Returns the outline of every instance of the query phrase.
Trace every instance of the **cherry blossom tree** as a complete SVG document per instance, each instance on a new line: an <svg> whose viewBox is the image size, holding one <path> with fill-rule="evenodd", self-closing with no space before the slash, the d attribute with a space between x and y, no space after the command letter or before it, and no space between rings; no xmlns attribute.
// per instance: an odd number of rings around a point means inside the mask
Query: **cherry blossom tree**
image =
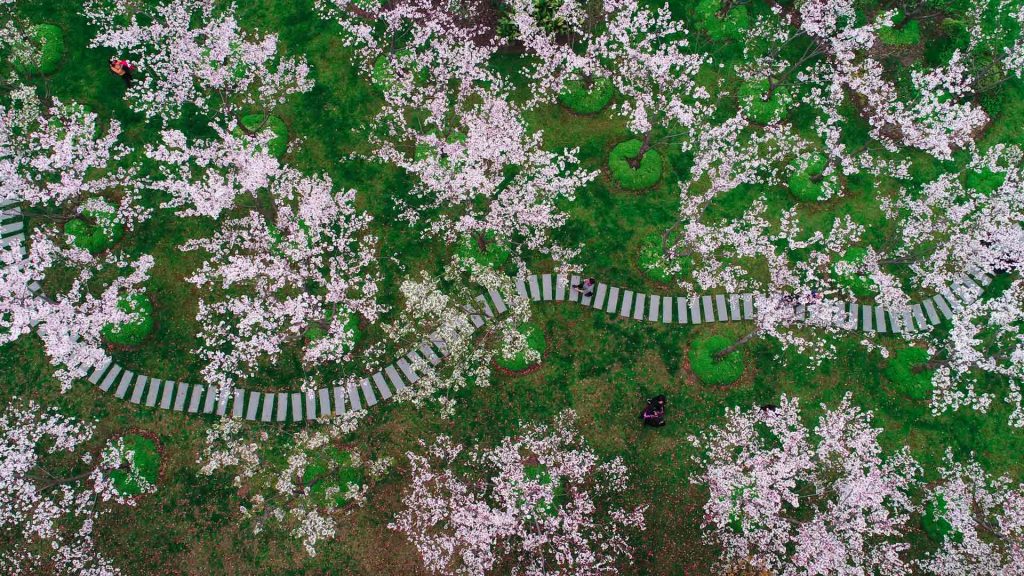
<svg viewBox="0 0 1024 576"><path fill-rule="evenodd" d="M491 448L476 447L469 450L442 435L429 444L421 441L424 454L407 453L412 468L410 485L403 496L403 507L390 526L408 537L419 551L427 571L437 574L485 575L498 566L507 566L510 575L548 575L617 574L616 563L632 559L627 534L644 528L644 507L621 507L616 500L628 487L627 471L619 458L602 462L579 435L573 411L565 411L551 424L525 424L520 433Z"/></svg>
<svg viewBox="0 0 1024 576"><path fill-rule="evenodd" d="M144 284L155 261L151 256L143 255L133 261L115 252L94 255L85 250L71 246L38 230L32 237L24 257L21 243L6 244L0 251L0 344L11 342L34 330L41 340L52 364L59 369L54 373L67 391L75 378L83 377L89 368L101 364L107 357L102 340L102 329L109 324L123 324L137 320L138 312L126 312L118 305L121 298L144 294ZM72 271L66 282L59 284L47 282L48 274L58 267ZM34 290L33 285L45 283L48 288L41 291Z"/></svg>
<svg viewBox="0 0 1024 576"><path fill-rule="evenodd" d="M14 575L47 573L80 576L113 576L121 573L97 550L94 528L96 522L107 509L108 503L133 506L133 498L119 494L108 472L125 467L130 478L142 479L132 457L125 457L123 444L109 443L98 459L93 455L79 450L93 436L93 427L52 410L46 410L32 402L23 403L15 399L0 415L0 503L0 532L4 535L5 549L0 555L0 565L5 573ZM144 492L151 492L156 488L144 484Z"/></svg>
<svg viewBox="0 0 1024 576"><path fill-rule="evenodd" d="M213 0L163 0L158 3L123 2L114 0L87 0L83 6L83 14L98 31L90 46L111 48L138 66L140 74L127 91L132 107L150 119L159 117L165 121L179 117L183 106L191 105L206 113L211 110L231 113L244 108L255 108L266 111L284 102L289 95L309 91L313 85L305 59L281 56L276 35L263 36L244 31L236 20L234 3L221 7Z"/></svg>
<svg viewBox="0 0 1024 576"><path fill-rule="evenodd" d="M211 237L189 240L181 248L186 251L201 250L210 256L188 280L202 291L198 314L203 345L197 352L207 363L203 369L205 379L225 393L237 379L251 377L261 361L275 363L286 343L317 333L306 345L302 358L308 367L349 360L354 336L349 324L355 314L375 322L383 309L376 301L378 273L375 268L375 238L366 233L371 218L354 210L355 190L335 191L328 176L309 177L288 168L274 182L271 190L276 203L276 214L272 221L256 211L242 218L225 221L220 230Z"/></svg>
<svg viewBox="0 0 1024 576"><path fill-rule="evenodd" d="M903 540L909 518L918 508L910 499L920 470L906 449L886 455L877 442L881 429L872 427L871 414L854 406L848 393L837 408L825 410L812 431L802 422L798 400L783 396L778 407L727 410L725 422L690 440L701 451L696 460L701 469L691 480L710 491L704 509L706 538L722 547L722 564L746 563L778 575L869 573L882 575L911 574L911 566L904 556L908 546Z"/></svg>
<svg viewBox="0 0 1024 576"><path fill-rule="evenodd" d="M164 191L172 197L163 207L179 209L182 217L196 216L219 217L223 211L233 208L241 195L255 196L271 187L277 177L285 173L285 169L269 152L267 144L272 135L268 133L250 135L239 132L233 120L224 125L210 123L218 138L211 140L191 140L180 130L166 130L161 133L162 141L159 145L147 145L145 151L148 158L157 162L160 177L149 184L152 189Z"/></svg>
<svg viewBox="0 0 1024 576"><path fill-rule="evenodd" d="M951 451L947 451L945 467L941 468L941 480L929 490L928 505L936 521L942 523L944 535L939 550L919 562L921 569L937 576L1018 576L1024 573L1024 486L1013 484L1008 477L992 477L973 459L964 464L954 461Z"/></svg>
<svg viewBox="0 0 1024 576"><path fill-rule="evenodd" d="M359 451L342 443L357 427L365 412L359 411L321 422L316 427L302 430L294 434L272 436L265 430L255 430L234 418L221 419L207 431L206 442L199 456L200 472L208 476L228 473L243 502L240 508L242 517L256 535L273 529L283 529L299 541L309 556L316 556L318 542L334 537L338 524L353 507L363 506L370 483L386 473L391 463L389 458L369 459L360 455Z"/></svg>
<svg viewBox="0 0 1024 576"><path fill-rule="evenodd" d="M408 347L417 344L426 335L444 343L445 360L441 366L434 367L425 360L412 367L423 375L414 387L407 387L398 398L420 406L437 401L443 416L452 417L456 406L454 394L469 385L488 386L492 376L492 365L496 358L511 358L521 353L531 363L540 361L539 354L529 346L519 328L532 319L529 302L516 294L513 279L471 259L457 259L447 264L442 279L424 273L404 280L399 287L403 300L402 313L397 320L384 325L388 340L395 347ZM479 330L468 316L470 312L483 316L475 297L491 290L503 295L509 310L502 316L488 320Z"/></svg>

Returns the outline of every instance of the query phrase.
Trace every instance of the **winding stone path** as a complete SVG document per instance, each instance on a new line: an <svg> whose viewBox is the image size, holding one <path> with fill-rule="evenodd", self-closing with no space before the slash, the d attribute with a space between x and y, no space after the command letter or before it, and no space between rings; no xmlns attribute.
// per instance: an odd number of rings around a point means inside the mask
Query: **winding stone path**
<svg viewBox="0 0 1024 576"><path fill-rule="evenodd" d="M134 373L108 358L98 365L87 367L84 379L100 389L136 404L181 412L234 417L263 422L302 422L369 408L394 396L417 381L441 362L447 353L445 342L435 335L431 335L382 370L344 388L338 386L303 392L264 392L235 388L230 396L221 396L212 386L171 381ZM691 324L754 320L756 300L754 294L714 294L691 298L641 293L599 282L590 296L585 296L570 286L581 282L581 277L543 274L516 280L516 293L532 301L561 301L572 302L627 319L667 324ZM924 330L952 316L954 311L975 300L992 278L973 268L956 278L952 287L904 309L894 310L852 302L824 301L816 305L834 309L837 327L874 333L898 333ZM0 247L13 245L26 257L26 240L20 211L15 204L0 205ZM489 320L507 311L508 306L500 293L492 290L476 298L477 307L467 307L465 321L478 328ZM806 311L800 305L795 311L802 318ZM29 288L36 293L41 287L34 282Z"/></svg>

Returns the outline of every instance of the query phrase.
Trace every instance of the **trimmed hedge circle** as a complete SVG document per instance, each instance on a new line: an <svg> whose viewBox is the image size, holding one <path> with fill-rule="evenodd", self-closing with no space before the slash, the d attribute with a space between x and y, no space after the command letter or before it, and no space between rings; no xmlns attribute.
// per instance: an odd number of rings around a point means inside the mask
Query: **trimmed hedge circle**
<svg viewBox="0 0 1024 576"><path fill-rule="evenodd" d="M542 355L546 349L546 339L542 330L534 324L530 323L525 323L519 327L518 331L526 337L528 347ZM525 352L520 352L511 358L507 358L499 356L495 361L499 366L507 370L514 372L522 371L538 363L532 363L527 361Z"/></svg>
<svg viewBox="0 0 1024 576"><path fill-rule="evenodd" d="M278 158L284 155L287 150L287 146L289 137L288 130L283 120L276 116L266 116L257 113L244 116L240 122L247 132L254 133L262 126L264 131L270 131L273 136L267 143L267 148L270 155Z"/></svg>
<svg viewBox="0 0 1024 576"><path fill-rule="evenodd" d="M805 168L794 173L788 180L788 186L791 194L802 202L814 202L820 200L824 191L823 181L820 177L827 164L827 159L823 154L815 153L808 162Z"/></svg>
<svg viewBox="0 0 1024 576"><path fill-rule="evenodd" d="M642 272L651 280L662 283L669 283L676 277L665 269L664 263L663 236L658 233L653 233L643 237L639 253L638 264ZM692 260L688 256L680 259L680 274L684 276L689 275L692 269Z"/></svg>
<svg viewBox="0 0 1024 576"><path fill-rule="evenodd" d="M734 344L734 339L721 335L714 335L703 339L700 339L693 343L688 354L692 371L704 384L719 386L731 384L737 381L741 376L744 370L744 365L742 357L739 351L733 351L720 361L715 359L716 354Z"/></svg>
<svg viewBox="0 0 1024 576"><path fill-rule="evenodd" d="M899 392L914 400L924 400L930 397L932 389L932 379L933 369L919 369L929 361L929 353L925 349L912 347L902 349L897 351L884 370L885 377L892 383Z"/></svg>
<svg viewBox="0 0 1024 576"><path fill-rule="evenodd" d="M613 148L609 156L609 167L612 177L624 190L641 190L653 186L661 179L663 167L662 157L660 153L652 149L648 149L640 160L639 165L635 168L629 163L636 158L644 144L639 139L632 139L620 143Z"/></svg>
<svg viewBox="0 0 1024 576"><path fill-rule="evenodd" d="M738 90L738 97L745 114L750 120L760 124L768 124L785 116L787 108L791 100L789 93L785 88L777 88L773 90L771 84L768 80L758 80L743 83ZM772 95L765 101L765 95L770 93Z"/></svg>
<svg viewBox="0 0 1024 576"><path fill-rule="evenodd" d="M58 69L62 59L65 47L62 29L56 25L48 24L38 24L31 29L36 41L40 43L39 64L21 62L16 59L14 63L15 69L20 73L34 73L48 75L53 74Z"/></svg>
<svg viewBox="0 0 1024 576"><path fill-rule="evenodd" d="M118 308L124 313L135 313L139 316L137 320L118 325L112 324L106 324L101 331L103 337L110 343L125 346L134 346L140 344L152 331L154 323L152 315L152 305L147 297L143 294L136 294L129 297L121 298L118 302Z"/></svg>
<svg viewBox="0 0 1024 576"><path fill-rule="evenodd" d="M565 107L578 114L585 115L596 114L605 108L610 102L614 95L614 87L611 81L605 77L596 77L588 88L583 81L571 81L566 84L565 88L558 96L559 102Z"/></svg>
<svg viewBox="0 0 1024 576"><path fill-rule="evenodd" d="M840 274L837 270L837 266L833 264L832 271L833 275L839 284L848 288L858 297L868 297L876 294L876 288L874 282L870 277L859 274ZM866 255L867 251L863 248L855 247L850 247L844 254L840 260L844 262L859 264Z"/></svg>
<svg viewBox="0 0 1024 576"><path fill-rule="evenodd" d="M92 254L96 254L109 248L123 237L123 226L116 221L116 209L108 203L101 201L93 205L93 209L82 210L82 216L93 220L96 224L91 224L80 218L68 221L64 226L64 231L70 238L71 245L86 250Z"/></svg>
<svg viewBox="0 0 1024 576"><path fill-rule="evenodd" d="M130 434L122 437L126 451L132 452L135 465L142 480L152 486L156 485L159 474L161 457L155 442L148 437L136 434ZM143 491L143 487L136 478L129 475L127 471L122 469L112 470L108 475L118 493L122 495L131 496L140 495Z"/></svg>

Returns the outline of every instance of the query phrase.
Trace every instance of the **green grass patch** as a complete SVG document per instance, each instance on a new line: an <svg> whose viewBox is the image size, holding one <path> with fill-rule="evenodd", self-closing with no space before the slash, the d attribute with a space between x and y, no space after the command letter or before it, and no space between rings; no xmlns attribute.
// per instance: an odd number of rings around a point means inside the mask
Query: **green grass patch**
<svg viewBox="0 0 1024 576"><path fill-rule="evenodd" d="M32 29L32 46L27 49L33 52L37 52L38 62L26 62L15 58L14 63L15 69L20 73L51 75L57 71L63 58L65 47L63 30L59 27L51 24L37 24Z"/></svg>
<svg viewBox="0 0 1024 576"><path fill-rule="evenodd" d="M121 324L106 324L101 331L104 338L111 343L126 346L135 346L141 343L152 332L154 324L152 310L152 305L144 294L137 294L123 298L118 301L118 308L125 313L137 313L137 320Z"/></svg>
<svg viewBox="0 0 1024 576"><path fill-rule="evenodd" d="M925 349L912 347L898 350L888 364L884 371L884 375L895 387L902 394L914 400L925 400L931 396L933 370L925 368L930 358L928 353Z"/></svg>
<svg viewBox="0 0 1024 576"><path fill-rule="evenodd" d="M155 442L151 439L142 435L130 434L123 437L125 449L133 453L133 460L139 473L137 477L129 474L127 470L119 469L111 471L108 476L119 494L132 496L140 494L147 485L156 486L160 465L160 455ZM139 483L139 477L145 482ZM127 466L126 462L122 465Z"/></svg>
<svg viewBox="0 0 1024 576"><path fill-rule="evenodd" d="M605 77L597 77L588 85L582 81L576 80L568 82L558 98L560 103L577 114L585 115L596 114L605 108L611 101L614 95L614 87L611 81Z"/></svg>
<svg viewBox="0 0 1024 576"><path fill-rule="evenodd" d="M123 226L116 221L116 211L114 207L104 201L100 207L82 212L82 217L70 220L64 225L64 232L70 237L70 241L74 246L88 251L92 254L96 254L108 249L123 237Z"/></svg>
<svg viewBox="0 0 1024 576"><path fill-rule="evenodd" d="M268 142L267 146L269 154L275 157L279 158L285 154L289 138L288 130L283 120L275 116L265 116L262 114L251 114L243 117L240 122L243 127L250 133L255 133L261 130L270 131L273 136Z"/></svg>

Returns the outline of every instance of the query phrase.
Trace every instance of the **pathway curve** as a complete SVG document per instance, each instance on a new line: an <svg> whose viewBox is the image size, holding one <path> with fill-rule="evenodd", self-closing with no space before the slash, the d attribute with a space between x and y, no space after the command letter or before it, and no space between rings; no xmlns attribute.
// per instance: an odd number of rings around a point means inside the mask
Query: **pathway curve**
<svg viewBox="0 0 1024 576"><path fill-rule="evenodd" d="M264 392L235 388L230 396L220 397L215 387L163 379L133 372L108 358L100 365L86 367L85 379L103 391L136 404L189 413L235 417L264 422L301 422L371 407L389 399L418 381L426 370L439 364L446 354L446 343L434 334L385 368L346 387L334 386L306 392ZM543 274L530 276L515 283L518 295L533 301L572 302L626 319L673 324L691 324L755 320L756 297L752 294L718 294L693 297L666 296L642 293L598 282L592 295L585 297L567 287L580 282L580 277ZM841 328L869 332L912 332L926 329L953 315L953 311L975 300L992 279L977 270L970 270L956 279L953 286L932 297L900 310L887 310L882 307L835 301L825 301L818 305L832 308ZM16 204L0 205L0 248L13 245L27 258L23 220ZM478 308L467 308L466 321L479 329L490 319L507 311L507 304L497 291L476 297ZM806 312L801 305L795 309L799 317L805 317ZM34 293L41 289L37 282L29 287Z"/></svg>

